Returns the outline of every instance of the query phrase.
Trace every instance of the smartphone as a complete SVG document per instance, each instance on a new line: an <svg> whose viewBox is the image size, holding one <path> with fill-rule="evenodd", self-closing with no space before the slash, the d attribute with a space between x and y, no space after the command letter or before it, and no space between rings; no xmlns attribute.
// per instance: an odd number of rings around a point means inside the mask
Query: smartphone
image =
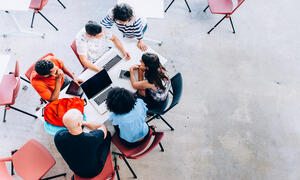
<svg viewBox="0 0 300 180"><path fill-rule="evenodd" d="M130 79L130 72L125 70L121 70L120 73L119 78L126 79Z"/></svg>

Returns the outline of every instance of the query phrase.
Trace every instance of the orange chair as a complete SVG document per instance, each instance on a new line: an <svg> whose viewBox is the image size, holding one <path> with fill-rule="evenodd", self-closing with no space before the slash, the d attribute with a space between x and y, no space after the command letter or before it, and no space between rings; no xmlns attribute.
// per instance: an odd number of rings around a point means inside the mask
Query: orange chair
<svg viewBox="0 0 300 180"><path fill-rule="evenodd" d="M56 162L53 157L47 149L41 144L37 140L31 139L24 145L18 150L12 151L12 156L7 158L0 158L0 180L13 180L14 170L22 179L27 180L43 180L42 177L54 166ZM5 163L11 161L11 175L7 170ZM45 178L46 179L51 179L62 176L66 176L66 172L58 175Z"/></svg>
<svg viewBox="0 0 300 180"><path fill-rule="evenodd" d="M81 61L79 57L79 55L77 51L76 42L76 40L74 40L71 45L71 48L76 56L80 63L84 69L85 70L88 68L85 66L84 65Z"/></svg>
<svg viewBox="0 0 300 180"><path fill-rule="evenodd" d="M110 151L107 157L107 159L103 168L103 169L99 175L93 178L84 178L77 176L79 175L74 174L74 180L108 180L106 179L114 180L115 174L114 168L113 165L111 152Z"/></svg>
<svg viewBox="0 0 300 180"><path fill-rule="evenodd" d="M214 27L207 32L208 34L222 22L225 18L229 18L230 20L231 25L233 30L233 33L235 33L235 30L232 21L231 16L236 10L236 9L240 7L240 5L246 0L237 0L237 4L235 8L233 8L233 4L232 0L208 0L208 6L202 11L204 12L206 11L208 7L209 7L212 14L223 14L224 16Z"/></svg>
<svg viewBox="0 0 300 180"><path fill-rule="evenodd" d="M162 146L160 142L164 134L163 132L157 132L151 127L150 126L149 131L150 129L149 136L144 138L148 138L144 143L135 147L128 147L123 144L120 139L119 135L115 133L112 138L112 141L114 145L118 148L121 153L113 152L112 151L113 155L117 155L122 159L124 160L127 166L135 178L137 178L137 177L133 170L126 159L126 158L131 159L138 159L143 157L150 152L158 145L160 146L162 152L164 152L163 146ZM154 139L151 144L146 150L146 148L150 142L153 135ZM115 169L119 180L119 175L116 167ZM115 165L117 168L117 162L115 158Z"/></svg>
<svg viewBox="0 0 300 180"><path fill-rule="evenodd" d="M48 0L31 0L31 2L29 8L34 10L33 13L31 24L31 28L33 28L33 24L35 15L37 13L41 15L51 26L55 28L56 31L58 31L58 28L49 21L41 12L41 11L48 2ZM61 4L63 4L60 1L58 2ZM63 7L65 8L64 5Z"/></svg>
<svg viewBox="0 0 300 180"><path fill-rule="evenodd" d="M17 98L20 87L20 83L19 64L17 60L16 62L15 69L14 73L5 75L3 77L0 86L0 105L5 105L4 113L3 122L6 122L6 111L10 108L36 118L38 117L32 114L17 108L13 107L16 98Z"/></svg>

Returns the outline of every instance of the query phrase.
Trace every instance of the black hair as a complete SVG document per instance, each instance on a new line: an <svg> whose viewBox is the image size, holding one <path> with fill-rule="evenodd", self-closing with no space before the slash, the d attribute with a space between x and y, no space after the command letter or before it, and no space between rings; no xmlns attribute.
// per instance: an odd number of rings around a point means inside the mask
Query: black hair
<svg viewBox="0 0 300 180"><path fill-rule="evenodd" d="M142 60L145 65L146 68L145 73L145 77L148 81L149 83L153 84L161 89L165 90L165 88L162 83L163 80L167 80L169 79L165 73L166 69L162 66L157 55L152 53L144 53L142 56Z"/></svg>
<svg viewBox="0 0 300 180"><path fill-rule="evenodd" d="M92 36L96 36L98 34L102 32L102 28L97 22L93 21L87 21L89 22L85 25L85 29L88 34Z"/></svg>
<svg viewBox="0 0 300 180"><path fill-rule="evenodd" d="M123 88L116 87L112 89L108 94L106 102L107 108L110 111L115 113L116 114L124 114L130 112L134 107L136 100L136 98L133 93Z"/></svg>
<svg viewBox="0 0 300 180"><path fill-rule="evenodd" d="M113 19L114 21L118 20L123 21L129 21L133 16L133 12L132 8L128 5L124 3L120 4L118 4L114 7L112 11L113 11Z"/></svg>
<svg viewBox="0 0 300 180"><path fill-rule="evenodd" d="M54 63L52 61L46 60L40 60L36 62L35 66L35 70L38 74L42 76L47 75L49 75L51 71L50 70L54 67Z"/></svg>

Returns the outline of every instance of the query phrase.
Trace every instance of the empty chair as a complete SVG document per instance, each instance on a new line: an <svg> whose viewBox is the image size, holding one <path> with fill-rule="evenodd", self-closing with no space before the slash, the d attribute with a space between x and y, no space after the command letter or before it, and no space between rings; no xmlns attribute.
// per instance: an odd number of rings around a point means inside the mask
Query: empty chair
<svg viewBox="0 0 300 180"><path fill-rule="evenodd" d="M75 174L74 173L74 178L72 179L77 180L108 180L106 179L114 180L115 175L115 171L114 169L115 167L113 165L111 152L109 152L109 153L106 160L105 164L100 174L97 176L93 178L84 178L80 177Z"/></svg>
<svg viewBox="0 0 300 180"><path fill-rule="evenodd" d="M29 8L34 10L33 13L31 24L31 28L33 28L33 24L35 16L36 13L40 14L52 27L54 27L57 32L58 30L58 28L49 21L41 12L44 7L48 2L48 0L31 0L31 2ZM60 0L59 2L61 3Z"/></svg>
<svg viewBox="0 0 300 180"><path fill-rule="evenodd" d="M213 28L208 31L208 34L222 22L225 18L229 18L233 31L234 34L235 32L235 30L232 21L231 16L236 10L245 0L237 0L237 4L235 8L234 9L232 0L208 0L208 6L202 11L205 12L208 7L209 7L212 14L223 14L224 16Z"/></svg>
<svg viewBox="0 0 300 180"><path fill-rule="evenodd" d="M172 91L170 91L173 96L172 101L168 108L166 108L166 104L163 108L159 109L156 109L148 110L147 114L151 114L152 117L146 122L148 123L154 119L157 118L159 118L167 124L171 129L171 130L175 130L174 129L162 116L163 115L173 108L173 107L179 103L182 93L182 87L183 85L181 73L177 73L174 77L171 78L171 81Z"/></svg>
<svg viewBox="0 0 300 180"><path fill-rule="evenodd" d="M113 135L112 140L113 144L119 149L120 153L114 152L112 152L114 156L115 155L119 155L125 162L132 174L133 174L134 178L138 178L137 177L135 173L129 164L126 158L131 159L138 159L143 157L150 152L158 145L160 146L162 152L164 151L163 147L160 142L164 134L163 132L156 132L152 127L148 130L150 131L148 137L144 137L147 138L148 138L145 142L135 147L128 147L123 144L118 134L116 133ZM148 148L146 148L149 144L153 135L154 139L151 144ZM119 180L119 175L116 167L115 169ZM117 166L117 162L115 158L115 166Z"/></svg>
<svg viewBox="0 0 300 180"><path fill-rule="evenodd" d="M55 165L56 161L46 148L41 144L37 140L31 139L24 145L18 150L13 151L11 157L5 158L0 158L0 179L7 180L13 180L14 170L22 179L27 180L43 180L42 177ZM7 170L5 162L11 162L11 175ZM44 179L51 179L62 176L66 176L66 172L58 175L50 177Z"/></svg>
<svg viewBox="0 0 300 180"><path fill-rule="evenodd" d="M0 105L4 105L5 107L4 111L3 122L6 122L6 111L11 108L15 110L36 118L38 117L32 114L17 108L13 107L16 98L17 98L20 87L20 83L19 64L17 60L16 62L15 69L14 73L5 75L3 77L0 86Z"/></svg>

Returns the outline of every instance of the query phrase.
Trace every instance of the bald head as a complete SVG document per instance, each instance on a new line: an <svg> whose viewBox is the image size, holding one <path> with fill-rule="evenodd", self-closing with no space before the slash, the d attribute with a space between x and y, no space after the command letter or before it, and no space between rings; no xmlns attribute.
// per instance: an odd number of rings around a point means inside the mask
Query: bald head
<svg viewBox="0 0 300 180"><path fill-rule="evenodd" d="M81 130L81 125L83 120L83 116L79 110L75 109L71 109L69 110L64 114L63 119L63 123L68 130L71 131L69 130L74 130L80 128Z"/></svg>

